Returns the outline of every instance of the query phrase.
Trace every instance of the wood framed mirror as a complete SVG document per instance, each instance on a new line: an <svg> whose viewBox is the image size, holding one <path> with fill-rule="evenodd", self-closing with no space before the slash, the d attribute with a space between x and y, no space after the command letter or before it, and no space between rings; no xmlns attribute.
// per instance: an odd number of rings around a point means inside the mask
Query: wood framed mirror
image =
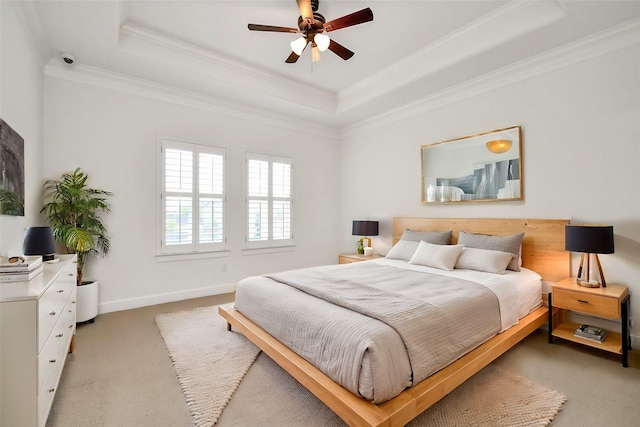
<svg viewBox="0 0 640 427"><path fill-rule="evenodd" d="M521 126L511 127L421 146L421 203L454 203L522 200L522 162L521 157L522 149Z"/></svg>

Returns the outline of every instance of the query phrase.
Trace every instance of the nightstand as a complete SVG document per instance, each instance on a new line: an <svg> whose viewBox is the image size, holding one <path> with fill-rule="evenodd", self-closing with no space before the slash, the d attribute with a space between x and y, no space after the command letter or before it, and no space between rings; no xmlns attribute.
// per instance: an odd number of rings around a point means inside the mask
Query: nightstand
<svg viewBox="0 0 640 427"><path fill-rule="evenodd" d="M366 256L358 254L340 254L339 257L339 264L344 264L365 261L379 258L383 257L379 255Z"/></svg>
<svg viewBox="0 0 640 427"><path fill-rule="evenodd" d="M609 284L603 288L590 288L579 286L576 282L576 278L568 278L552 285L552 291L549 297L549 343L553 343L553 337L556 337L621 355L623 367L628 367L628 351L631 347L629 324L629 316L630 298L628 289L625 285ZM567 314L571 311L587 315L621 322L621 333L609 331L604 341L601 343L574 336L574 331L581 325L567 321Z"/></svg>

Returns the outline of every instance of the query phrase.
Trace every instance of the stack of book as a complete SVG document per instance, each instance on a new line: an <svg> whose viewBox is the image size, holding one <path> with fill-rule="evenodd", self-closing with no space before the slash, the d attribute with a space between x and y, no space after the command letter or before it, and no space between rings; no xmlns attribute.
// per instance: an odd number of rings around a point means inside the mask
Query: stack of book
<svg viewBox="0 0 640 427"><path fill-rule="evenodd" d="M604 341L607 335L607 331L605 329L594 326L583 324L577 328L574 332L574 336L583 338L600 343Z"/></svg>
<svg viewBox="0 0 640 427"><path fill-rule="evenodd" d="M0 282L28 281L32 279L42 272L43 268L42 256L24 256L22 257L18 257L2 258L0 261Z"/></svg>

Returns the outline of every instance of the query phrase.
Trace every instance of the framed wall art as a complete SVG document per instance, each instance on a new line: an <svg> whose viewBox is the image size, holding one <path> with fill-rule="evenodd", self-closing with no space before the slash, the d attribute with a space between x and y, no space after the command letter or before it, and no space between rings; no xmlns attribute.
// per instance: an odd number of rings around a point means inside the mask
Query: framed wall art
<svg viewBox="0 0 640 427"><path fill-rule="evenodd" d="M24 216L25 185L24 166L24 139L3 120L0 118L0 214L5 215Z"/></svg>
<svg viewBox="0 0 640 427"><path fill-rule="evenodd" d="M421 146L421 195L422 203L453 203L522 200L522 162L521 157L522 149L521 126L511 127Z"/></svg>

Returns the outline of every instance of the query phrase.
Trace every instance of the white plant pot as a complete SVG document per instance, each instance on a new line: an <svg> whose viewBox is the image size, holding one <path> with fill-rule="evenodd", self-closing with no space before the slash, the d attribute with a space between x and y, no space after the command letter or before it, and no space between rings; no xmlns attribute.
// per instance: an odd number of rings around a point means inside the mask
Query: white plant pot
<svg viewBox="0 0 640 427"><path fill-rule="evenodd" d="M78 323L88 321L93 322L98 313L98 308L99 286L98 281L93 281L91 282L83 282L82 286L77 286L76 291L77 292L76 299L76 322Z"/></svg>

